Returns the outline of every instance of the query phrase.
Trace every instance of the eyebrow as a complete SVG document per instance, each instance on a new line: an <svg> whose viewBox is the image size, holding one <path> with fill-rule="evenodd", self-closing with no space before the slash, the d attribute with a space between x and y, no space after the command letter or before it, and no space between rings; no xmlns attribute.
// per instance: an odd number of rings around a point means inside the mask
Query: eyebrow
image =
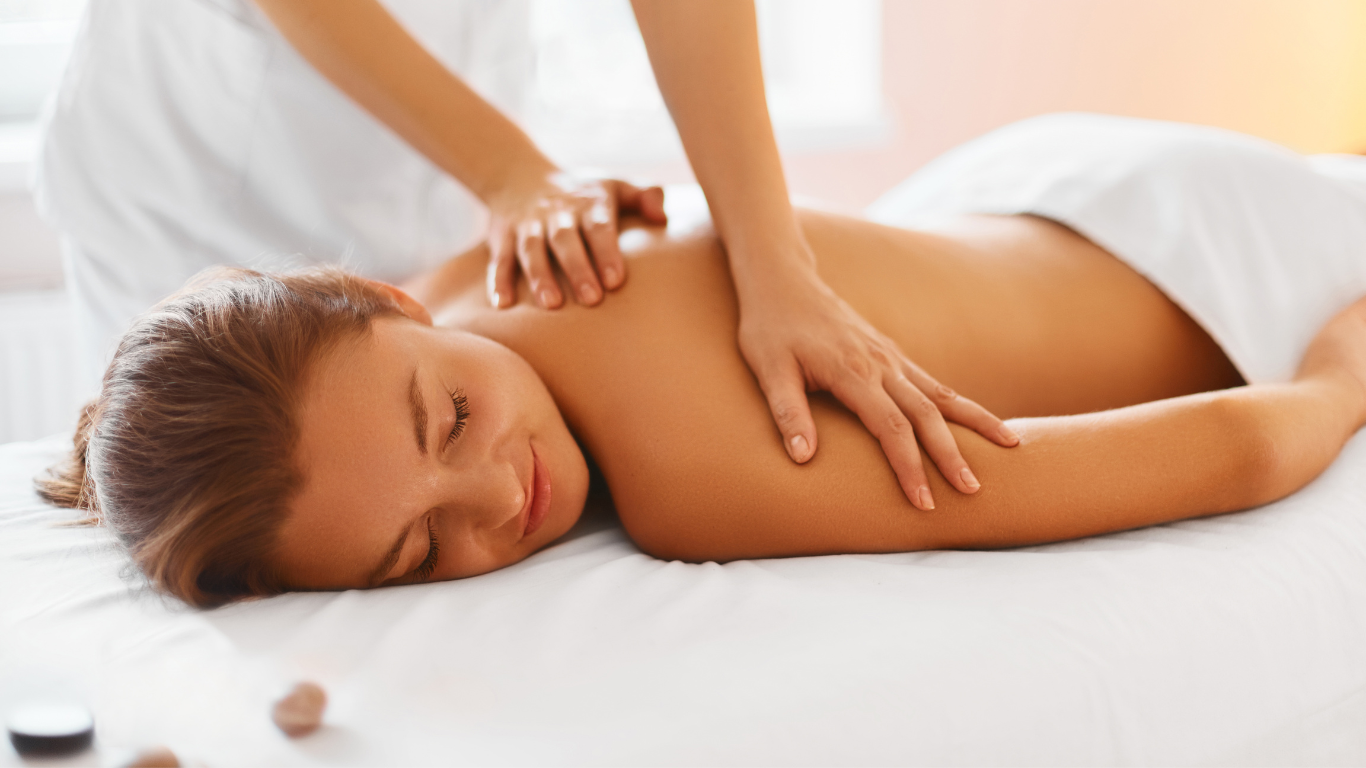
<svg viewBox="0 0 1366 768"><path fill-rule="evenodd" d="M428 453L426 436L428 421L428 414L425 404L423 394L418 381L417 371L414 371L409 387L408 398L413 419L417 443L420 452L424 455Z"/></svg>

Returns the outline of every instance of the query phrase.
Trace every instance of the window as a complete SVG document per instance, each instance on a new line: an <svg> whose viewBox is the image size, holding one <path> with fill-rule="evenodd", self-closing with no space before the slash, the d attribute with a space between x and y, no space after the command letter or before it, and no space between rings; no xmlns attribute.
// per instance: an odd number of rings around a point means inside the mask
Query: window
<svg viewBox="0 0 1366 768"><path fill-rule="evenodd" d="M558 161L567 165L600 165L664 161L683 157L681 146L656 86L628 0L533 0L531 33L537 53L536 81L528 120L535 139ZM770 110L778 138L785 151L827 150L874 142L891 134L881 90L881 0L759 0L757 7L761 47Z"/></svg>
<svg viewBox="0 0 1366 768"><path fill-rule="evenodd" d="M86 0L0 0L0 190L15 190L24 188L29 162L35 150L37 137L36 121L48 95L57 88Z"/></svg>

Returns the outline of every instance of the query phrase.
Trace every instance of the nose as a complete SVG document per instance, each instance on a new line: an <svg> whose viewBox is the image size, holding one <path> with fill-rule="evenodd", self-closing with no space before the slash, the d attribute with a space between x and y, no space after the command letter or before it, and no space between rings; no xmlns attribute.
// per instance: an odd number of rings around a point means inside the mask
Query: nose
<svg viewBox="0 0 1366 768"><path fill-rule="evenodd" d="M513 459L509 450L491 453L487 460L463 466L449 478L445 495L450 508L461 511L464 524L473 530L487 531L503 527L518 517L527 503L527 490L532 478L519 476L518 465Z"/></svg>

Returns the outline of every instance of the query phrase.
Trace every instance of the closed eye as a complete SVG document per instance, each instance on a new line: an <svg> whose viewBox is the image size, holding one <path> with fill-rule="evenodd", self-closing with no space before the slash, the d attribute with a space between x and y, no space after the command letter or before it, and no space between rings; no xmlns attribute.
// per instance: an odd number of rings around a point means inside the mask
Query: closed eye
<svg viewBox="0 0 1366 768"><path fill-rule="evenodd" d="M426 581L431 578L436 568L439 558L439 552L440 548L433 521L430 517L428 520L429 548L428 554L424 560L413 573L414 577L419 581Z"/></svg>
<svg viewBox="0 0 1366 768"><path fill-rule="evenodd" d="M446 441L448 446L456 441L464 431L470 412L467 398L461 389L457 389L450 395L455 411L455 421Z"/></svg>

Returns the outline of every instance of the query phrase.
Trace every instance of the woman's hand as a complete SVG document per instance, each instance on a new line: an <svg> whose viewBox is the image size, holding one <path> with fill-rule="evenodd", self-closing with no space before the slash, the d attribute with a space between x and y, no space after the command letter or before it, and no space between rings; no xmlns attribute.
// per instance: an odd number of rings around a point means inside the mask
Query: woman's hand
<svg viewBox="0 0 1366 768"><path fill-rule="evenodd" d="M654 225L667 223L660 187L638 188L624 181L605 179L578 179L563 173L551 173L525 184L516 185L490 200L491 218L489 235L490 259L487 276L487 288L492 306L501 308L513 305L518 268L526 274L536 302L549 310L562 306L564 299L550 260L553 255L580 303L591 307L602 300L605 290L616 290L625 280L625 263L618 245L618 213L635 213Z"/></svg>
<svg viewBox="0 0 1366 768"><path fill-rule="evenodd" d="M802 464L817 451L817 435L806 394L810 391L829 391L858 416L867 429L878 439L908 499L922 511L935 508L917 443L921 444L948 482L963 493L973 493L981 486L968 466L946 424L946 418L971 429L995 443L1010 448L1020 440L999 418L935 380L903 355L897 345L866 322L817 276L808 246L802 258L770 261L775 269L741 289L740 349L764 392L791 459Z"/></svg>

